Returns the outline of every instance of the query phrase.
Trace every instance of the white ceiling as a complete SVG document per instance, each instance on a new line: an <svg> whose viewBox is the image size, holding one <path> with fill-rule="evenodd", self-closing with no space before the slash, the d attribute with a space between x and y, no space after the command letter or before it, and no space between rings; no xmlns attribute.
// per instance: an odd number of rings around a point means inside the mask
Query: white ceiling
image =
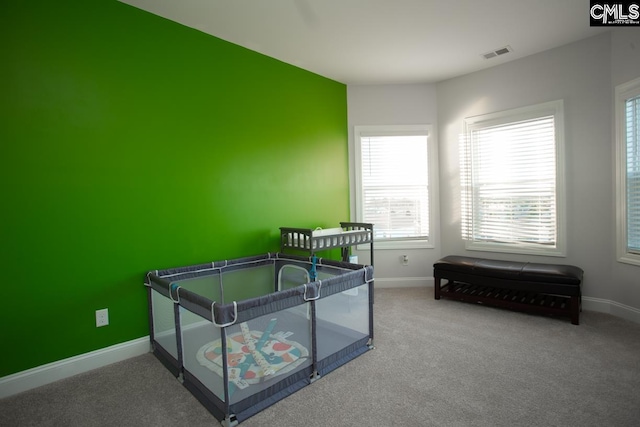
<svg viewBox="0 0 640 427"><path fill-rule="evenodd" d="M608 28L589 26L589 0L583 0L119 0L126 3L241 46L346 84L378 84L431 83L483 69L602 33ZM481 55L508 45L513 49L511 53L488 60Z"/></svg>

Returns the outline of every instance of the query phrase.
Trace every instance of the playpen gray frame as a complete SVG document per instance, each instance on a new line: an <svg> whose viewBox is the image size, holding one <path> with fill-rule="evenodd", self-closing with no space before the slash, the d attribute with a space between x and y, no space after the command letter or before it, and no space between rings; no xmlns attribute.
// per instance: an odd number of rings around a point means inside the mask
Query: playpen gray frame
<svg viewBox="0 0 640 427"><path fill-rule="evenodd" d="M373 267L337 261L320 259L315 262L317 270L339 271L338 275L324 280L311 282L286 290L277 291L277 279L279 270L286 265L310 266L313 261L309 258L288 254L277 253L256 256L151 272L146 275L145 284L148 288L150 339L154 354L215 417L225 427L233 426L288 396L326 374L373 348ZM212 327L220 327L222 350L226 354L226 327L309 302L311 315L312 363L308 367L289 375L262 391L242 401L230 404L227 358L223 358L224 401L220 399L183 366L179 306L212 322ZM317 359L316 334L316 300L367 284L368 288L369 335L322 360ZM274 292L263 296L227 303L218 303L188 290L174 285L177 281L244 268L248 265L275 264ZM178 357L174 357L154 339L152 289L173 301Z"/></svg>

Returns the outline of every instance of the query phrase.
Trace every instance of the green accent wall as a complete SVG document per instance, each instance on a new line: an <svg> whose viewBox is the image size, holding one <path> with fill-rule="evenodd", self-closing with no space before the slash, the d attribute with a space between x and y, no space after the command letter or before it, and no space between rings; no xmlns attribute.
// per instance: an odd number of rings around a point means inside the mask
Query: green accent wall
<svg viewBox="0 0 640 427"><path fill-rule="evenodd" d="M0 312L0 330L3 352L0 377L41 365L148 335L146 289L142 284L146 271L278 251L279 226L308 227L335 227L349 216L346 86L113 0L8 0L0 5L1 82L0 111L1 266L3 306ZM95 328L95 309L109 308L110 326Z"/></svg>

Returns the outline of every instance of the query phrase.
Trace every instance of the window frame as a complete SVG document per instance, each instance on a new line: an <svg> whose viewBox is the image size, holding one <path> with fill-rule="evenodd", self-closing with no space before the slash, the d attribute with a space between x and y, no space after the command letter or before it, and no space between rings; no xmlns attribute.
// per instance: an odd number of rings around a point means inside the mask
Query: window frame
<svg viewBox="0 0 640 427"><path fill-rule="evenodd" d="M626 100L640 96L640 77L615 87L615 127L616 161L615 165L616 181L616 234L617 260L620 262L640 266L640 254L633 253L628 250L627 209L627 181L626 130Z"/></svg>
<svg viewBox="0 0 640 427"><path fill-rule="evenodd" d="M468 168L469 177L465 177L461 174L463 192L472 192L462 195L468 203L467 214L471 217L461 219L462 235L465 240L465 249L472 251L482 251L560 257L566 257L566 208L564 144L564 104L562 99L539 104L491 113L470 117L464 119L464 134L462 140L464 153L461 157L461 169L463 162L470 158L471 142L471 132L480 129L553 115L554 119L556 176L555 186L556 212L556 241L554 246L545 247L541 245L480 241L471 240L473 233L473 184L471 180L473 166L471 159ZM465 230L465 222L470 229ZM464 207L461 215L465 215ZM470 182L463 182L466 178Z"/></svg>
<svg viewBox="0 0 640 427"><path fill-rule="evenodd" d="M427 239L409 239L375 240L376 249L412 249L435 248L436 237L438 233L438 225L437 216L439 212L438 202L438 168L437 143L434 137L433 126L428 124L417 124L415 125L370 125L354 126L354 183L355 195L354 200L356 221L365 222L364 218L362 177L361 138L372 136L392 136L425 134L427 138L428 197L429 213L429 235Z"/></svg>

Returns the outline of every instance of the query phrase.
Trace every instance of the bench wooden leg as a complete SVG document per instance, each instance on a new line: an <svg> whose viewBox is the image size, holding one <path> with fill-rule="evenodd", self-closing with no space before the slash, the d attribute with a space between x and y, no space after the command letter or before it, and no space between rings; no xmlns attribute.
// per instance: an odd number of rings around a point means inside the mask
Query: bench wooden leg
<svg viewBox="0 0 640 427"><path fill-rule="evenodd" d="M579 314L581 310L581 298L578 296L574 296L570 297L570 309L571 323L575 325L579 325Z"/></svg>
<svg viewBox="0 0 640 427"><path fill-rule="evenodd" d="M437 300L441 299L440 298L440 289L441 281L440 277L434 277L434 298Z"/></svg>

